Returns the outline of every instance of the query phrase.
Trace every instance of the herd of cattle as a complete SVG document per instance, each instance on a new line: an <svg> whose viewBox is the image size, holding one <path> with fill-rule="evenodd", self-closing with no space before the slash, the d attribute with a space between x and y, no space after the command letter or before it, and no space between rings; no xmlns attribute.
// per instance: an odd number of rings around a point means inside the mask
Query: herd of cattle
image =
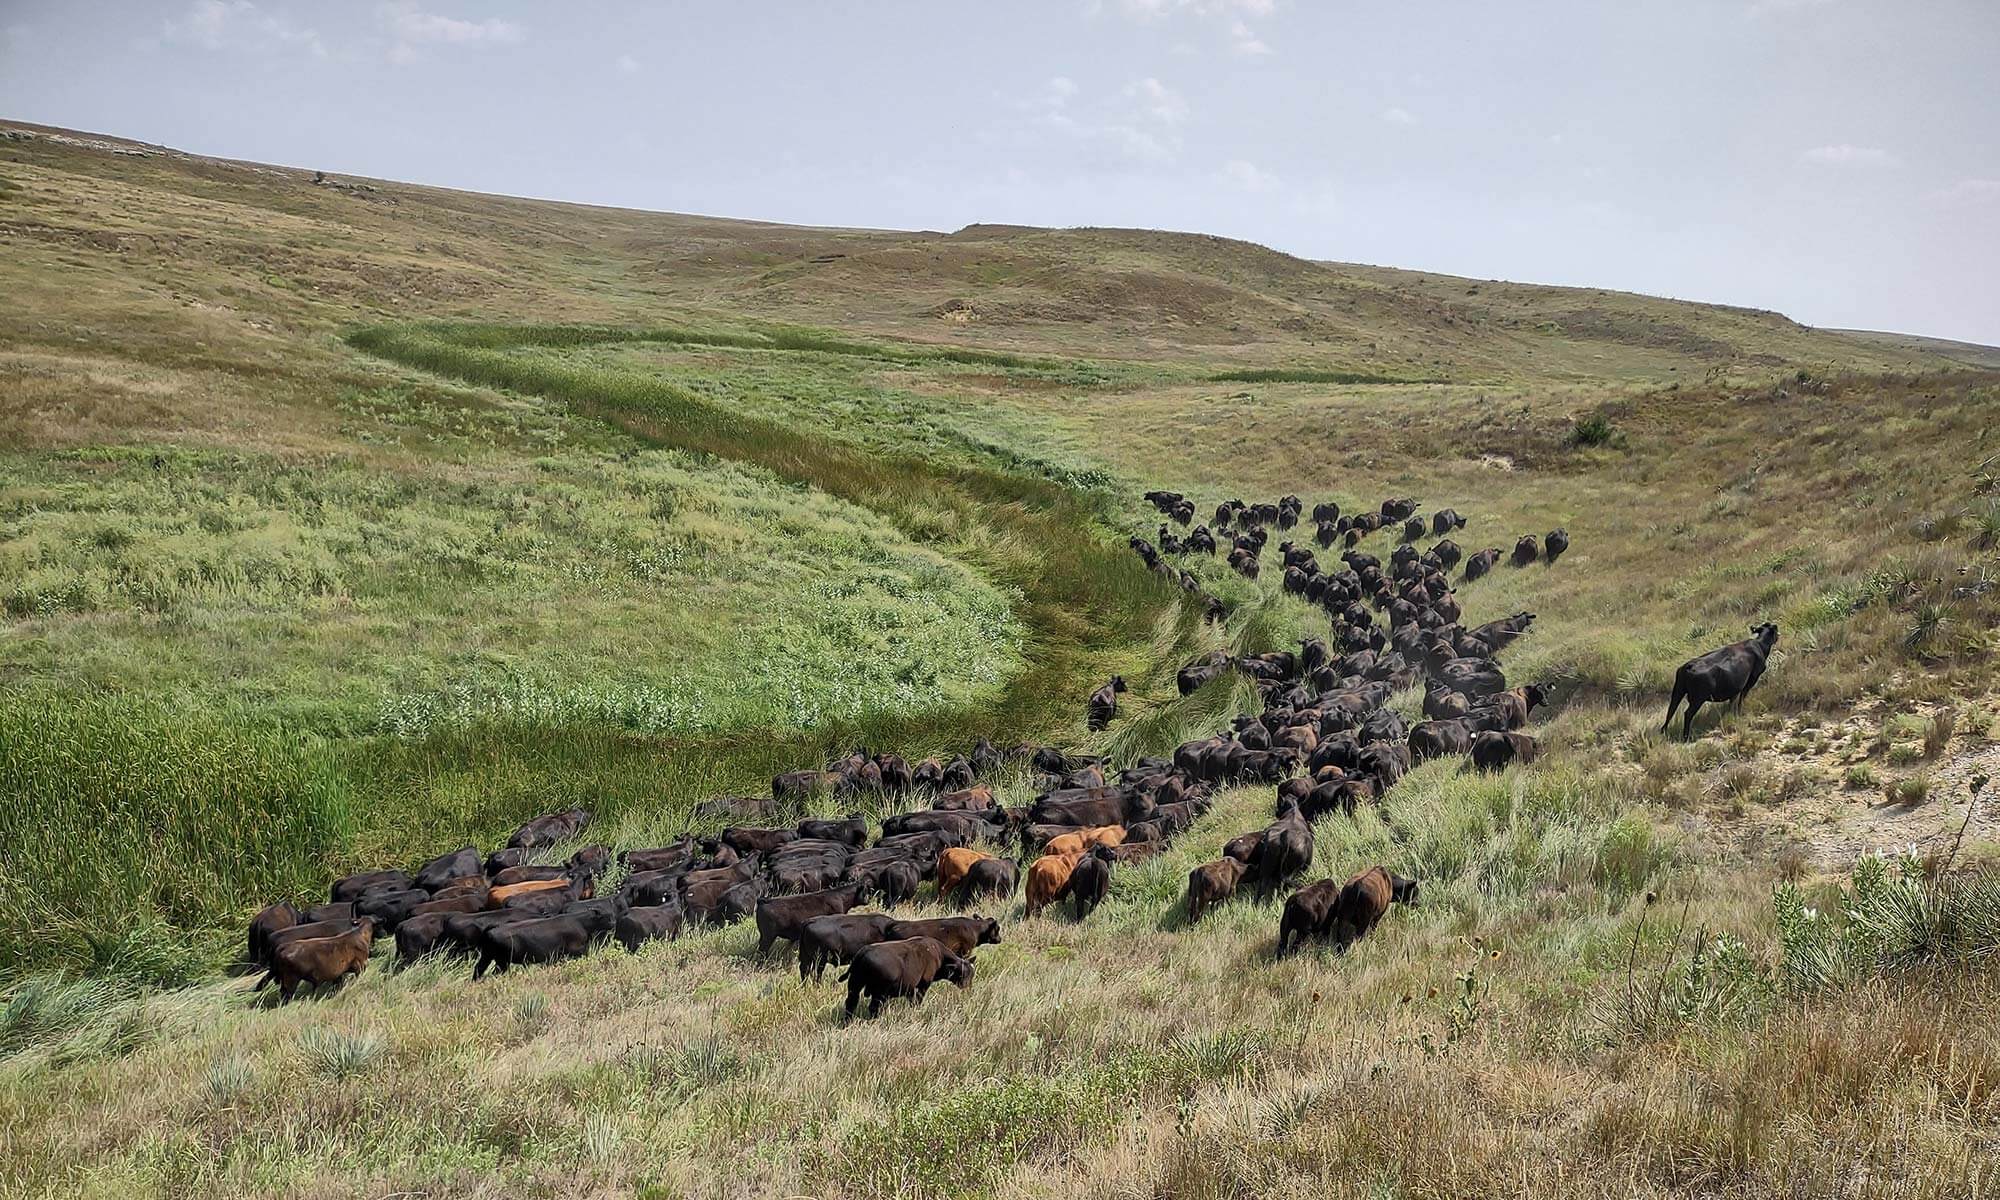
<svg viewBox="0 0 2000 1200"><path fill-rule="evenodd" d="M761 955L782 941L796 945L801 979L819 981L829 965L847 965L847 1014L900 996L919 1001L936 981L970 986L977 947L1001 941L999 921L977 913L917 920L858 908L897 909L923 892L962 911L1024 891L1024 918L1065 905L1082 921L1105 899L1115 870L1156 857L1209 810L1216 789L1255 783L1275 788L1272 821L1225 842L1221 857L1190 872L1184 904L1192 924L1246 887L1271 900L1313 865L1316 823L1380 803L1416 762L1458 754L1483 771L1534 759L1538 743L1521 728L1548 696L1539 684L1510 686L1497 659L1536 619L1526 611L1467 628L1447 575L1461 555L1446 535L1467 523L1450 508L1421 518L1410 500L1393 500L1351 519L1329 503L1314 509L1321 548L1346 539L1339 570L1322 570L1311 550L1281 542L1285 587L1328 613L1331 635L1304 639L1297 650L1202 655L1177 673L1183 696L1232 670L1253 681L1262 706L1217 733L1113 771L1103 759L1045 746L998 747L983 739L965 754L917 761L858 749L823 768L775 776L769 800L724 799L696 811L700 823L791 811L816 794L871 803L886 815L871 845L864 815L727 826L713 834L620 853L592 844L557 862L544 861L556 847L580 841L591 815L577 808L532 819L487 856L468 845L416 867L353 874L334 882L326 904L266 906L249 924L247 957L289 1001L301 986L332 985L364 969L378 933L393 937L399 964L441 954L472 959L474 979L515 966L563 961L615 940L629 950L697 927L754 921ZM1378 865L1294 890L1283 902L1276 952L1321 940L1343 951L1400 903L1415 903L1420 884ZM1676 679L1674 703L1737 700L1761 674L1777 629L1762 625L1751 639L1690 662ZM1236 529L1231 564L1254 577L1267 525L1295 526L1303 506L1289 495L1275 505L1228 502L1216 510L1215 528ZM1113 721L1126 681L1116 676L1087 699L1086 724L1099 731ZM1555 562L1569 543L1563 530L1518 542L1514 563ZM1030 804L1002 805L999 777L1027 771L1039 786ZM1161 528L1166 553L1215 552L1207 525L1173 539ZM1423 719L1412 724L1387 704L1399 692L1421 685ZM1402 531L1386 563L1357 544L1379 528ZM1194 506L1176 493L1149 493L1147 499L1185 526ZM1478 579L1500 556L1494 548L1469 559L1462 580ZM1147 564L1168 574L1159 549L1134 539ZM1440 540L1424 550L1414 545L1427 531Z"/></svg>

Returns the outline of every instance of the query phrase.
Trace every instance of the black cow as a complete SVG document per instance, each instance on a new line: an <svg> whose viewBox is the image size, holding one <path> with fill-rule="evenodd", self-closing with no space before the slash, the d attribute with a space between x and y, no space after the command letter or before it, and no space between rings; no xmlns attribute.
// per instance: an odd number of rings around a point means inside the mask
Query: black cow
<svg viewBox="0 0 2000 1200"><path fill-rule="evenodd" d="M1706 703L1733 703L1740 709L1742 697L1757 683L1766 668L1769 656L1778 639L1777 625L1768 622L1752 628L1752 638L1708 652L1682 665L1676 673L1670 704L1662 730L1669 728L1676 710L1685 699L1688 705L1684 719L1683 738L1691 736L1692 723L1699 708Z"/></svg>
<svg viewBox="0 0 2000 1200"><path fill-rule="evenodd" d="M827 965L843 965L848 963L867 946L892 939L891 929L898 923L895 918L884 914L826 916L811 919L802 926L797 940L801 980L821 978Z"/></svg>
<svg viewBox="0 0 2000 1200"><path fill-rule="evenodd" d="M767 953L774 942L781 940L797 941L804 922L822 916L843 915L866 899L867 889L863 883L850 883L841 886L803 895L758 899L755 906L755 917L759 935L759 953Z"/></svg>
<svg viewBox="0 0 2000 1200"><path fill-rule="evenodd" d="M502 974L515 964L550 963L583 955L596 940L610 933L616 924L615 908L592 908L577 913L517 922L497 924L480 930L478 935L479 957L472 974L475 980L483 977L490 966Z"/></svg>
<svg viewBox="0 0 2000 1200"><path fill-rule="evenodd" d="M858 813L850 813L846 818L838 820L808 819L800 822L796 828L800 838L842 842L857 848L865 843L867 835L866 820Z"/></svg>
<svg viewBox="0 0 2000 1200"><path fill-rule="evenodd" d="M573 808L532 819L518 828L506 843L509 847L542 849L577 836L589 823L591 815L587 809Z"/></svg>
<svg viewBox="0 0 2000 1200"><path fill-rule="evenodd" d="M1413 761L1420 763L1436 758L1469 753L1472 747L1472 734L1464 719L1424 721L1410 730L1407 743Z"/></svg>
<svg viewBox="0 0 2000 1200"><path fill-rule="evenodd" d="M972 960L954 954L933 938L918 937L900 940L880 942L866 947L854 959L847 972L848 992L844 1013L852 1018L863 995L870 997L869 1017L877 1016L884 1000L906 997L919 1004L933 983L944 979L964 988L971 984L975 968Z"/></svg>
<svg viewBox="0 0 2000 1200"><path fill-rule="evenodd" d="M1569 537L1564 529L1559 528L1548 533L1544 540L1544 562L1551 566L1569 547Z"/></svg>
<svg viewBox="0 0 2000 1200"><path fill-rule="evenodd" d="M1087 707L1087 724L1090 731L1103 731L1116 715L1118 695L1127 691L1127 684L1121 675L1114 675L1107 683L1091 694Z"/></svg>
<svg viewBox="0 0 2000 1200"><path fill-rule="evenodd" d="M273 904L259 911L249 924L247 936L246 963L253 966L268 966L268 943L271 936L281 930L301 924L301 913L290 904Z"/></svg>
<svg viewBox="0 0 2000 1200"><path fill-rule="evenodd" d="M685 914L677 903L628 909L617 918L614 928L614 936L630 952L636 953L642 943L654 940L672 940L681 934L685 921Z"/></svg>
<svg viewBox="0 0 2000 1200"><path fill-rule="evenodd" d="M337 880L331 885L330 900L335 903L356 901L366 892L379 889L407 890L415 886L413 877L407 872L400 870L381 870L350 875Z"/></svg>
<svg viewBox="0 0 2000 1200"><path fill-rule="evenodd" d="M1515 732L1489 730L1480 732L1471 742L1470 752L1475 768L1482 771L1499 770L1514 762L1525 764L1533 762L1538 752L1538 743L1531 735Z"/></svg>
<svg viewBox="0 0 2000 1200"><path fill-rule="evenodd" d="M1108 891L1112 868L1118 860L1112 849L1101 845L1094 847L1077 861L1063 890L1073 903L1074 918L1079 922L1087 918L1102 902Z"/></svg>
<svg viewBox="0 0 2000 1200"><path fill-rule="evenodd" d="M1013 861L997 857L981 859L968 868L955 893L956 902L962 905L983 898L1004 899L1012 895L1018 886L1018 868Z"/></svg>
<svg viewBox="0 0 2000 1200"><path fill-rule="evenodd" d="M430 891L437 891L456 879L482 874L482 862L475 847L467 845L457 850L434 858L425 863L414 876L414 886Z"/></svg>
<svg viewBox="0 0 2000 1200"><path fill-rule="evenodd" d="M1266 828L1256 854L1256 867L1262 891L1267 897L1275 894L1284 881L1306 870L1312 863L1314 848L1313 832L1302 812L1294 808L1284 817Z"/></svg>

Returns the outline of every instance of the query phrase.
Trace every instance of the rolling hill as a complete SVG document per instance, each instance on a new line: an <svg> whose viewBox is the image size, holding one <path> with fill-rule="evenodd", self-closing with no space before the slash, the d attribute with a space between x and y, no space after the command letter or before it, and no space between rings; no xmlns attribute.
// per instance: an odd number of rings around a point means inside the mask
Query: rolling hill
<svg viewBox="0 0 2000 1200"><path fill-rule="evenodd" d="M1809 329L1770 312L1298 259L1241 241L1156 231L973 226L953 233L807 228L516 199L208 158L105 136L0 122L0 857L0 1190L10 1195L1647 1196L1948 1197L1990 1191L2000 1120L2000 823L1985 787L2000 763L1994 629L2000 622L2000 352L1915 337ZM990 899L1004 936L978 948L974 982L856 1022L745 921L479 980L445 955L397 969L384 937L368 970L333 994L275 1007L232 970L260 906L320 899L338 876L498 845L524 820L576 804L592 823L539 856L665 846L686 831L860 813L872 836L908 799L827 793L761 809L776 772L818 769L859 745L917 758L1034 742L1128 766L1248 721L1268 700L1240 669L1183 695L1175 672L1198 655L1280 652L1332 633L1328 614L1283 587L1277 529L1256 579L1192 552L1151 573L1130 544L1178 533L1140 494L1184 490L1204 523L1224 499L1456 508L1467 553L1566 529L1563 559L1454 579L1466 625L1532 613L1531 631L1499 655L1509 681L1546 685L1535 761L1484 773L1447 754L1310 829L1312 883L1383 863L1422 888L1347 952L1272 953L1282 900L1242 894L1193 923L1182 900L1190 871L1274 818L1272 784L1229 781L1156 858L1120 864L1088 918ZM1675 666L1768 620L1782 631L1766 677L1737 712L1706 710L1687 741L1658 730ZM1047 783L1022 762L987 772L1001 805L1027 805ZM1115 673L1131 685L1107 731L1087 728L1084 699ZM899 914L941 917L961 907L926 883ZM1413 686L1382 711L1423 719ZM1389 561L1396 525L1359 543Z"/></svg>

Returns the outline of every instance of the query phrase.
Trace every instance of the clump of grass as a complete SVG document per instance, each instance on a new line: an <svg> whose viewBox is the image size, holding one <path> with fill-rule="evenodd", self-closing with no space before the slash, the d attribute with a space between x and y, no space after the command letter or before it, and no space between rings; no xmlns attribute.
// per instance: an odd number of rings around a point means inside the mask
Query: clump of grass
<svg viewBox="0 0 2000 1200"><path fill-rule="evenodd" d="M1891 859L1864 855L1832 905L1810 906L1796 888L1782 884L1775 893L1782 977L1790 988L1807 991L1849 985L1886 972L1980 961L2000 950L2000 874L1990 871L1933 877L1914 854Z"/></svg>
<svg viewBox="0 0 2000 1200"><path fill-rule="evenodd" d="M315 1026L304 1030L299 1037L300 1048L311 1069L332 1079L345 1079L368 1070L382 1057L387 1048L387 1039L374 1032L348 1033Z"/></svg>
<svg viewBox="0 0 2000 1200"><path fill-rule="evenodd" d="M1916 605L1910 614L1902 642L1905 650L1919 659L1932 662L1949 654L1948 642L1954 628L1954 615L1950 607L1942 602L1925 601Z"/></svg>
<svg viewBox="0 0 2000 1200"><path fill-rule="evenodd" d="M1927 721L1923 733L1922 756L1926 759L1936 759L1941 756L1956 731L1958 719L1957 711L1949 705L1944 705L1935 710Z"/></svg>
<svg viewBox="0 0 2000 1200"><path fill-rule="evenodd" d="M0 1059L37 1047L54 1045L92 1026L116 1019L133 1000L133 988L119 979L103 977L68 980L51 974L27 977L0 1001Z"/></svg>
<svg viewBox="0 0 2000 1200"><path fill-rule="evenodd" d="M1580 417L1572 427L1568 436L1569 443L1576 447L1598 447L1612 445L1618 436L1618 431L1606 413L1601 410Z"/></svg>
<svg viewBox="0 0 2000 1200"><path fill-rule="evenodd" d="M515 1002L513 1013L516 1024L525 1031L539 1030L546 1022L551 1003L546 993L539 991L530 991L522 994Z"/></svg>
<svg viewBox="0 0 2000 1200"><path fill-rule="evenodd" d="M1885 782L1883 786L1884 803L1896 805L1914 805L1922 802L1928 798L1930 783L1927 777L1919 775Z"/></svg>
<svg viewBox="0 0 2000 1200"><path fill-rule="evenodd" d="M608 1168L617 1157L623 1142L623 1136L615 1120L607 1113L593 1112L585 1115L582 1128L581 1147L584 1158L600 1170Z"/></svg>
<svg viewBox="0 0 2000 1200"><path fill-rule="evenodd" d="M256 1079L256 1068L249 1059L235 1054L227 1054L211 1062L203 1077L203 1091L212 1107L222 1109L233 1106L252 1088Z"/></svg>
<svg viewBox="0 0 2000 1200"><path fill-rule="evenodd" d="M1984 552L1990 552L2000 548L2000 497L1986 497L1968 511L1967 520L1970 527L1969 541L1974 549Z"/></svg>
<svg viewBox="0 0 2000 1200"><path fill-rule="evenodd" d="M1871 764L1863 762L1850 765L1845 772L1844 779L1845 786L1851 790L1872 790L1880 784L1879 775Z"/></svg>

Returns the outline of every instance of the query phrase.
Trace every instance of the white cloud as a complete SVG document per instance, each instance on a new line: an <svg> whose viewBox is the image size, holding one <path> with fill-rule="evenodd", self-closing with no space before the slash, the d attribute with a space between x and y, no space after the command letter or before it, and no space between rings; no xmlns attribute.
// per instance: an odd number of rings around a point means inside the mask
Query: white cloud
<svg viewBox="0 0 2000 1200"><path fill-rule="evenodd" d="M1811 148L1801 153L1802 160L1813 164L1832 167L1873 169L1897 166L1899 162L1895 155L1884 149L1842 143Z"/></svg>
<svg viewBox="0 0 2000 1200"><path fill-rule="evenodd" d="M1086 103L1076 82L1062 75L1049 79L1036 94L1019 105L1040 127L1129 160L1156 165L1173 162L1182 146L1175 128L1189 113L1185 99L1154 77L1136 80L1106 102Z"/></svg>
<svg viewBox="0 0 2000 1200"><path fill-rule="evenodd" d="M1127 86L1126 95L1138 102L1145 115L1164 124L1177 124L1187 117L1189 108L1185 98L1156 78L1148 77Z"/></svg>
<svg viewBox="0 0 2000 1200"><path fill-rule="evenodd" d="M640 68L639 62L632 56L628 54L621 54L614 62L616 69L625 74L633 74L638 72Z"/></svg>
<svg viewBox="0 0 2000 1200"><path fill-rule="evenodd" d="M392 31L401 40L412 43L431 42L458 44L485 42L517 43L523 40L523 32L520 26L512 22L496 19L470 21L417 10L407 5L392 5L385 12Z"/></svg>
<svg viewBox="0 0 2000 1200"><path fill-rule="evenodd" d="M1958 206L2000 205L2000 178L1968 178L1957 182L1935 193L1938 200L1949 205Z"/></svg>
<svg viewBox="0 0 2000 1200"><path fill-rule="evenodd" d="M1225 163L1221 172L1223 179L1232 186L1248 192L1269 192L1282 185L1278 177L1246 160L1236 159Z"/></svg>
<svg viewBox="0 0 2000 1200"><path fill-rule="evenodd" d="M1384 110L1382 114L1382 119L1389 124L1404 126L1416 125L1418 119L1413 113L1399 106L1393 106Z"/></svg>
<svg viewBox="0 0 2000 1200"><path fill-rule="evenodd" d="M1272 48L1247 25L1239 20L1231 23L1229 34L1232 48L1238 54L1248 56L1258 56L1270 54Z"/></svg>
<svg viewBox="0 0 2000 1200"><path fill-rule="evenodd" d="M391 61L401 64L417 61L420 45L446 45L513 44L525 41L525 32L519 24L499 19L467 20L420 10L410 2L382 4L378 11L393 40L389 55Z"/></svg>
<svg viewBox="0 0 2000 1200"><path fill-rule="evenodd" d="M250 0L195 0L182 17L166 20L164 34L167 40L192 44L213 51L241 51L263 53L288 49L302 50L317 57L327 54L324 43L316 29L299 25L286 15L264 11Z"/></svg>
<svg viewBox="0 0 2000 1200"><path fill-rule="evenodd" d="M1104 0L1086 0L1084 8L1088 15L1097 16L1111 7L1127 19L1142 22L1154 22L1181 15L1218 23L1226 23L1224 30L1230 49L1237 54L1250 57L1272 54L1272 47L1248 22L1269 17L1276 12L1279 0L1116 0L1108 6Z"/></svg>

